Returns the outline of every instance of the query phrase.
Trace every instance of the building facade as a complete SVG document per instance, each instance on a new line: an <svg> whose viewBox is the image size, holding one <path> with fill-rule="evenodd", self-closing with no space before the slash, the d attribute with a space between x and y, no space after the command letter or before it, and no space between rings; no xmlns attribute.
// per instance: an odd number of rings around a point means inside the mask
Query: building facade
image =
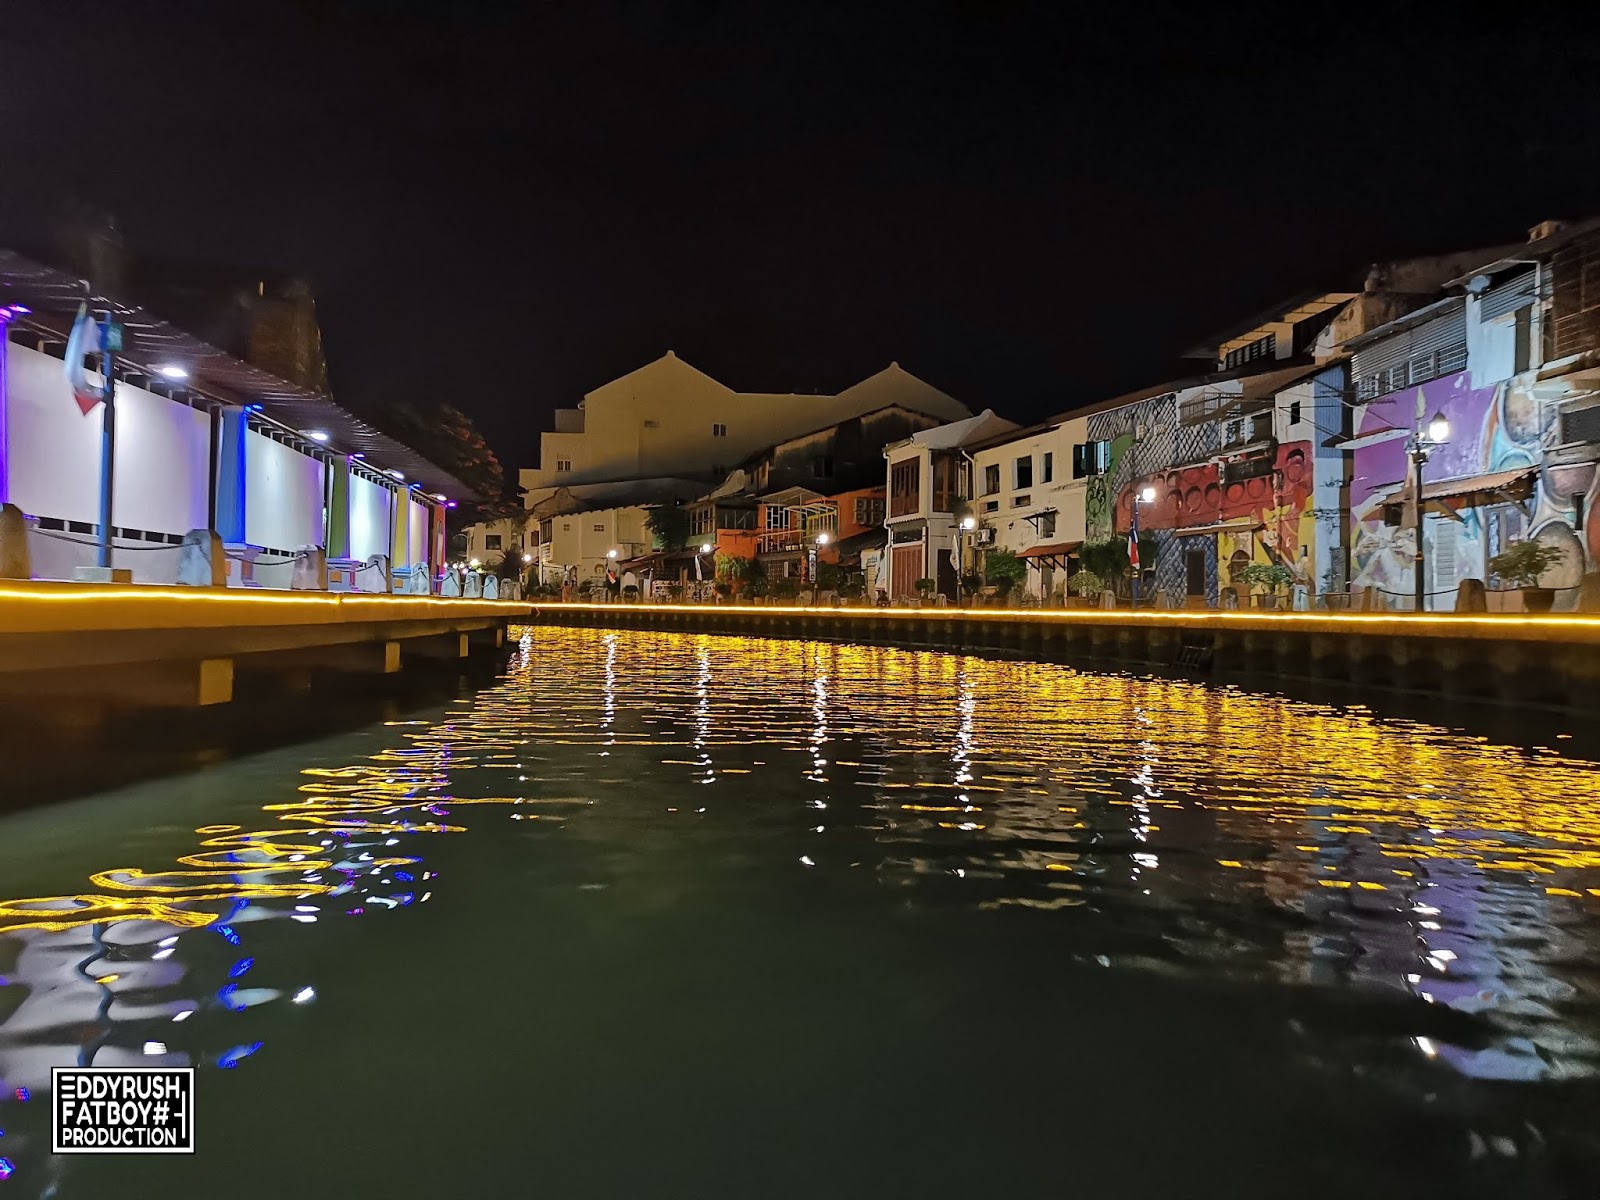
<svg viewBox="0 0 1600 1200"><path fill-rule="evenodd" d="M1017 425L986 409L981 414L921 432L887 447L883 453L887 464L886 517L888 544L877 579L870 583L896 600L918 597L917 580L932 579L937 593L953 600L957 593L956 543L960 512L973 492L967 448L1016 429Z"/></svg>
<svg viewBox="0 0 1600 1200"><path fill-rule="evenodd" d="M1600 495L1600 289L1591 285L1600 272L1600 220L1569 226L1549 222L1530 231L1530 242L1462 274L1443 299L1350 342L1356 408L1351 438L1344 446L1352 461L1350 533L1356 584L1376 588L1394 608L1414 606L1419 498L1424 604L1431 610L1450 610L1463 579L1484 580L1496 607L1516 607L1514 595L1499 596L1489 560L1516 541L1534 537L1561 552L1539 583L1557 590L1556 611L1576 609L1583 575L1596 571L1600 541L1590 514ZM1435 414L1445 417L1449 431L1443 444L1427 446L1419 497L1411 451Z"/></svg>
<svg viewBox="0 0 1600 1200"><path fill-rule="evenodd" d="M539 467L521 472L520 480L532 504L556 486L662 476L718 479L755 453L797 435L894 405L946 422L969 415L965 406L895 364L835 395L740 393L726 386L670 353L587 394L578 408L556 410L555 429L542 435Z"/></svg>

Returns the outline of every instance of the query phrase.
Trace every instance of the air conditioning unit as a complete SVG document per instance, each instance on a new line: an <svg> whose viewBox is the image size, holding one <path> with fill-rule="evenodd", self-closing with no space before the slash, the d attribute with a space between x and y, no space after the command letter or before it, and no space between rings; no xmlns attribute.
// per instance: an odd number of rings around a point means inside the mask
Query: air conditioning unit
<svg viewBox="0 0 1600 1200"><path fill-rule="evenodd" d="M986 527L977 530L975 536L975 544L979 546L993 545L996 538L996 529Z"/></svg>

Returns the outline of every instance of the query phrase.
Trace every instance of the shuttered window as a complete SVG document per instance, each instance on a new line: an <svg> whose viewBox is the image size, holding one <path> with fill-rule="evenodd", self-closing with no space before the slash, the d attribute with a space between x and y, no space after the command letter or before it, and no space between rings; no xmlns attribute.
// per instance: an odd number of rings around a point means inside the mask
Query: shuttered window
<svg viewBox="0 0 1600 1200"><path fill-rule="evenodd" d="M1377 341L1356 351L1353 357L1352 370L1359 399L1370 399L1464 369L1466 361L1465 311L1463 301L1435 318Z"/></svg>

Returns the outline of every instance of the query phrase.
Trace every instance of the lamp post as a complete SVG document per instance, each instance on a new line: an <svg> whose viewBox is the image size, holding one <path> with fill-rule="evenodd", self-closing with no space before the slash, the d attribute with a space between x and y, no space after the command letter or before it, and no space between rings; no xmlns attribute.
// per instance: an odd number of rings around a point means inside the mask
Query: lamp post
<svg viewBox="0 0 1600 1200"><path fill-rule="evenodd" d="M1414 586L1414 612L1419 614L1424 611L1426 595L1424 575L1424 532L1423 528L1424 508L1422 493L1424 468L1431 450L1446 443L1450 431L1449 422L1440 410L1428 421L1426 430L1419 429L1412 434L1410 456L1413 468L1414 535L1415 541Z"/></svg>
<svg viewBox="0 0 1600 1200"><path fill-rule="evenodd" d="M1133 567L1132 593L1133 607L1138 608L1140 600L1140 579L1143 569L1138 552L1138 516L1140 503L1152 504L1156 497L1156 489L1150 485L1146 485L1135 493L1132 508L1130 542L1130 563Z"/></svg>
<svg viewBox="0 0 1600 1200"><path fill-rule="evenodd" d="M820 532L815 539L815 546L810 553L810 563L813 586L813 608L819 603L820 593L819 567L820 563L820 549L828 544L831 536L826 532Z"/></svg>
<svg viewBox="0 0 1600 1200"><path fill-rule="evenodd" d="M964 553L964 535L976 529L977 520L970 515L965 517L959 522L956 533L956 601L958 607L962 606L964 595L962 580L965 566Z"/></svg>

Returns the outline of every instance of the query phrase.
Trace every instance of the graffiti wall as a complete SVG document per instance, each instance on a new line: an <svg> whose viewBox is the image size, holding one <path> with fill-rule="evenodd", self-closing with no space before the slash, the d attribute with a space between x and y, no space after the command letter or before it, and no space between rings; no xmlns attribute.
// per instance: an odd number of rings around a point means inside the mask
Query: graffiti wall
<svg viewBox="0 0 1600 1200"><path fill-rule="evenodd" d="M1455 584L1468 577L1491 581L1486 561L1512 541L1532 536L1561 548L1565 557L1540 582L1558 589L1557 609L1573 609L1582 574L1594 570L1600 547L1593 521L1579 532L1577 513L1591 510L1598 496L1595 463L1563 464L1546 458L1546 450L1557 442L1557 416L1564 387L1560 380L1539 382L1536 395L1531 374L1473 389L1470 374L1465 371L1381 397L1356 411L1354 434L1379 438L1392 429L1396 435L1352 451L1351 506L1354 583L1406 596L1413 590L1415 530L1384 522L1384 502L1401 498L1410 468L1406 435L1440 411L1451 425L1447 444L1432 450L1424 469L1424 484L1463 480L1521 470L1534 471L1530 484L1510 493L1469 495L1452 505L1456 515L1431 516L1426 524L1424 550L1435 568L1425 582L1436 607L1448 608Z"/></svg>

